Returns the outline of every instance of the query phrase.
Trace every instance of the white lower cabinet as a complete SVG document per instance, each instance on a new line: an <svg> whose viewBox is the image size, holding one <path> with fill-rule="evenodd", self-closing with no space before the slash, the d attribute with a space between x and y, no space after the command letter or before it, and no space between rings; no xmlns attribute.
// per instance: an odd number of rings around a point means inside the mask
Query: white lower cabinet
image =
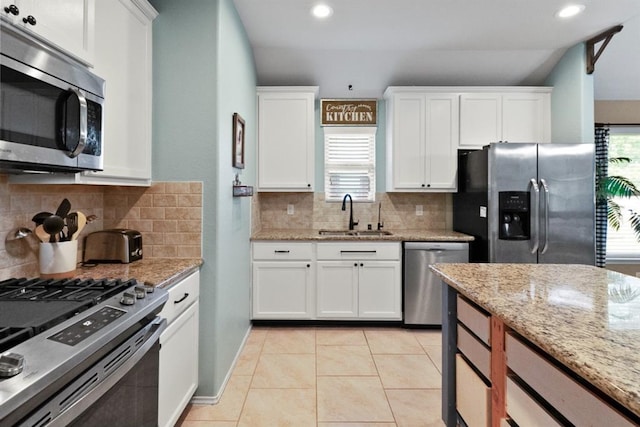
<svg viewBox="0 0 640 427"><path fill-rule="evenodd" d="M252 246L253 259L252 268L252 319L277 320L345 320L352 319L381 320L402 320L400 242L254 242Z"/></svg>
<svg viewBox="0 0 640 427"><path fill-rule="evenodd" d="M359 242L333 243L318 243L317 248L317 278L316 282L317 308L317 318L326 319L402 320L401 304L401 277L400 244L385 242L363 243Z"/></svg>
<svg viewBox="0 0 640 427"><path fill-rule="evenodd" d="M318 261L317 284L317 317L337 319L358 317L358 263L351 261Z"/></svg>
<svg viewBox="0 0 640 427"><path fill-rule="evenodd" d="M311 319L313 315L313 280L314 276L311 261L253 261L253 293L252 297L253 319Z"/></svg>
<svg viewBox="0 0 640 427"><path fill-rule="evenodd" d="M160 337L159 375L158 426L163 427L171 427L175 424L198 386L199 317L199 271L169 288L169 298L160 316L167 318L168 326Z"/></svg>
<svg viewBox="0 0 640 427"><path fill-rule="evenodd" d="M313 243L303 242L273 241L275 242L256 242L252 244L252 319L293 320L303 320L312 319L314 315L314 290L315 270L313 258Z"/></svg>

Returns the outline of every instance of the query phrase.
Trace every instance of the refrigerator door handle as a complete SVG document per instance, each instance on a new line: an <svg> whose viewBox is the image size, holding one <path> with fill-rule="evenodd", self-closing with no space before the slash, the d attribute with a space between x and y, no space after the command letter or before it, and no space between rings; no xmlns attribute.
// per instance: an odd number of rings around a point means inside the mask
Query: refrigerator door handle
<svg viewBox="0 0 640 427"><path fill-rule="evenodd" d="M532 204L533 206L533 217L531 223L533 226L532 235L533 233L533 245L530 250L533 255L538 251L540 238L539 237L540 203L540 194L539 187L535 178L531 178L529 182L529 192L532 187L533 191L533 194L535 198Z"/></svg>
<svg viewBox="0 0 640 427"><path fill-rule="evenodd" d="M544 192L544 225L545 229L544 230L545 236L543 245L540 253L543 254L547 251L548 247L549 217L549 187L544 179L540 179L540 186Z"/></svg>

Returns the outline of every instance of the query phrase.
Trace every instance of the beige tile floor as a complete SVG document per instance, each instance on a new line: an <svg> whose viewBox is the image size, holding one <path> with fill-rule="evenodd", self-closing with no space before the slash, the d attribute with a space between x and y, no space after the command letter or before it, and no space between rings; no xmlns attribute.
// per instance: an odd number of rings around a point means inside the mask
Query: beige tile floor
<svg viewBox="0 0 640 427"><path fill-rule="evenodd" d="M250 335L219 403L215 405L189 405L177 425L184 427L253 427L304 426L325 427L420 427L443 426L440 416L441 410L441 331L392 328L330 328L326 327L298 328L254 327Z"/></svg>

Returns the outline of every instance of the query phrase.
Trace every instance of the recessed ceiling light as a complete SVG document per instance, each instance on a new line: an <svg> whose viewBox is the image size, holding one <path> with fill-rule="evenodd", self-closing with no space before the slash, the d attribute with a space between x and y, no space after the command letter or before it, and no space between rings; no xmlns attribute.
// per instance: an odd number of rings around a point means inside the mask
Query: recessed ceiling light
<svg viewBox="0 0 640 427"><path fill-rule="evenodd" d="M574 16L582 12L585 8L585 6L581 4L572 4L574 5L569 5L561 9L556 15L557 17L562 18L569 18Z"/></svg>
<svg viewBox="0 0 640 427"><path fill-rule="evenodd" d="M333 13L333 9L329 6L325 4L316 4L312 9L312 13L316 18L320 18L321 19L326 18L332 15Z"/></svg>

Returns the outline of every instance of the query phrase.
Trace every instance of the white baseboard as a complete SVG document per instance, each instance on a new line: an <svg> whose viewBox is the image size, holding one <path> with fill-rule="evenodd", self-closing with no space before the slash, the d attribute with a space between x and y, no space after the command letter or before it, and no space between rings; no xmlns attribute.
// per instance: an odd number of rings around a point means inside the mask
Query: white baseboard
<svg viewBox="0 0 640 427"><path fill-rule="evenodd" d="M236 354L221 386L218 392L215 396L193 396L189 403L199 405L214 405L218 403L226 387L239 358L249 336L252 329L252 325L250 324L248 329Z"/></svg>

